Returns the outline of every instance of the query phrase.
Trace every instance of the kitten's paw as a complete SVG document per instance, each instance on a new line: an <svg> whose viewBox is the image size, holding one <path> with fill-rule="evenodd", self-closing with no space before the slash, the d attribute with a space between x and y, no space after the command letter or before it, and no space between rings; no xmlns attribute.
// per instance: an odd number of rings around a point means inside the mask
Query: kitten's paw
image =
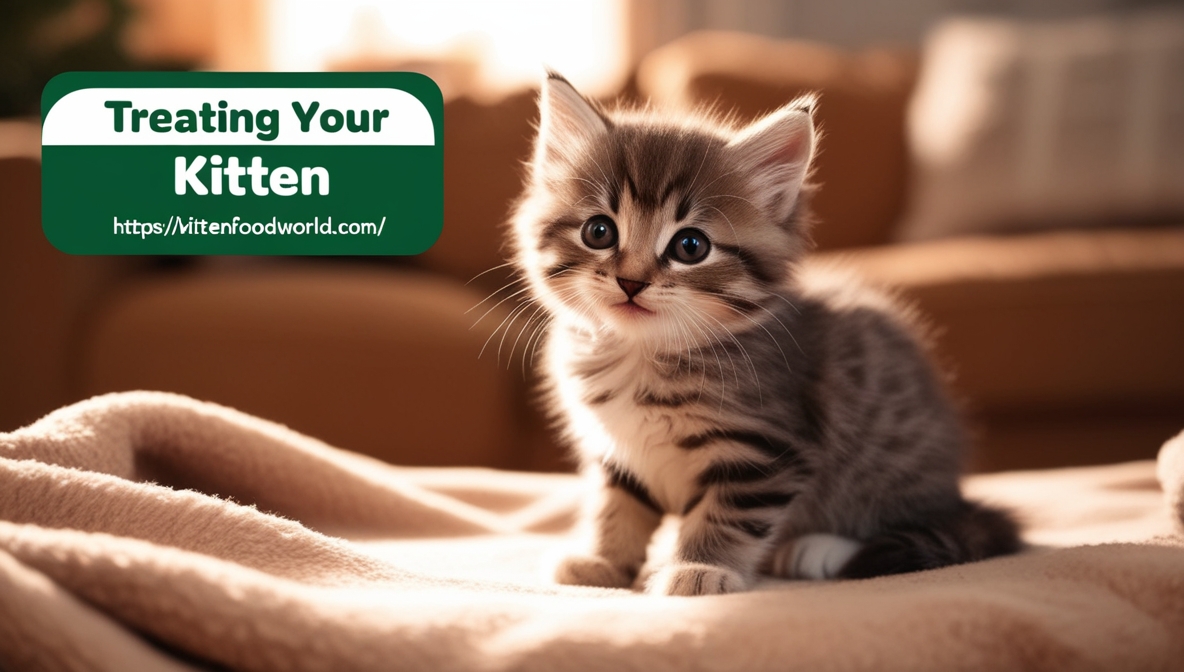
<svg viewBox="0 0 1184 672"><path fill-rule="evenodd" d="M692 596L730 593L742 591L748 587L741 574L727 568L711 565L695 563L676 563L663 568L654 573L647 582L647 592L654 594L678 596Z"/></svg>
<svg viewBox="0 0 1184 672"><path fill-rule="evenodd" d="M627 572L617 567L604 558L592 555L571 555L561 559L555 568L554 578L557 583L568 585L575 585L614 588L626 588L631 586L634 578Z"/></svg>
<svg viewBox="0 0 1184 672"><path fill-rule="evenodd" d="M822 580L835 578L846 564L862 546L858 541L832 534L816 533L801 536L775 549L771 559L770 573L778 577L795 579Z"/></svg>

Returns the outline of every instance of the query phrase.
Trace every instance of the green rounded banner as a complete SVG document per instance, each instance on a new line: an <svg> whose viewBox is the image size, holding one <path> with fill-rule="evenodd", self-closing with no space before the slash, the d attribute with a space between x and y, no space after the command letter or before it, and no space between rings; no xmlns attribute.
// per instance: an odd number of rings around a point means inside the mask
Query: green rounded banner
<svg viewBox="0 0 1184 672"><path fill-rule="evenodd" d="M430 78L415 73L175 73L70 72L51 79L42 95L42 218L44 233L55 247L70 254L237 255L411 255L426 251L439 237L443 221L443 104L439 89Z"/></svg>

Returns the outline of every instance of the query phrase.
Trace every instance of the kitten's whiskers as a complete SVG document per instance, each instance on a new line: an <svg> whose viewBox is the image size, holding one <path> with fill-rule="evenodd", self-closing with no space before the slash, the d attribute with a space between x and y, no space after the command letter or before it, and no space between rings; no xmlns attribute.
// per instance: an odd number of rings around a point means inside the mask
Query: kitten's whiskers
<svg viewBox="0 0 1184 672"><path fill-rule="evenodd" d="M719 194L707 197L701 200L707 201L719 198L731 198L743 201L748 204L754 209L759 211L759 207L749 199L737 195L727 194Z"/></svg>
<svg viewBox="0 0 1184 672"><path fill-rule="evenodd" d="M499 294L503 291L517 284L526 280L524 277L516 277L498 289L494 291L485 298L464 312L464 314L468 314ZM529 285L522 290L511 294L509 298L528 290ZM477 320L473 326L480 322L488 312ZM493 307L502 303L500 302Z"/></svg>
<svg viewBox="0 0 1184 672"><path fill-rule="evenodd" d="M787 334L801 353L805 355L805 352L789 329L779 317L760 302L739 295L721 292L720 296L736 299L742 301L762 310L775 320ZM771 294L771 296L776 296L785 300L784 298L776 294ZM793 308L797 310L792 304L788 304Z"/></svg>
<svg viewBox="0 0 1184 672"><path fill-rule="evenodd" d="M776 293L770 293L770 295L780 299L792 308L799 316L802 314L800 309L796 305L791 302L784 296L780 294Z"/></svg>
<svg viewBox="0 0 1184 672"><path fill-rule="evenodd" d="M703 313L708 317L714 321L728 334L731 339L737 346L746 359L752 372L754 381L756 384L758 395L758 401L763 407L763 397L758 374L753 360L747 350L730 329L719 320L713 316ZM739 390L739 380L737 377L737 386Z"/></svg>
<svg viewBox="0 0 1184 672"><path fill-rule="evenodd" d="M719 342L719 338L699 324L693 313L687 313L687 317L691 326L697 329L707 338L707 342L717 363L717 369L720 379L720 403L718 412L722 417L724 398L726 395L726 379L724 373L723 367L716 348L716 342ZM706 380L706 366L704 366L704 374L701 382L698 400L701 400ZM721 347L724 345L720 342Z"/></svg>
<svg viewBox="0 0 1184 672"><path fill-rule="evenodd" d="M753 319L745 313L734 307L724 304L727 307L751 322L760 328L766 333L777 348L781 355L786 366L787 372L793 373L788 360L780 344L770 331L762 324Z"/></svg>
<svg viewBox="0 0 1184 672"><path fill-rule="evenodd" d="M474 276L468 281L465 284L466 286L472 283L472 282L485 275L496 270L515 264L511 261L500 264L481 272Z"/></svg>
<svg viewBox="0 0 1184 672"><path fill-rule="evenodd" d="M529 298L525 302L515 307L489 335L479 353L478 359L480 359L494 336L505 327L507 331L503 333L498 351L499 355L498 363L500 367L500 352L505 339L505 335L508 331L507 323L511 324L521 313L524 306L528 306L537 299ZM507 301L529 290L531 286L527 285L521 289L507 296L489 308L469 329L472 329L494 310ZM551 279L572 269L565 268L550 275L545 279ZM513 281L518 283L521 279Z"/></svg>
<svg viewBox="0 0 1184 672"><path fill-rule="evenodd" d="M497 363L500 368L501 354L505 340L514 324L521 315L535 303L535 299L528 299L515 308L511 313L512 318L502 333L497 352ZM507 361L507 371L512 361L513 346L510 355ZM521 335L521 329L518 334Z"/></svg>
<svg viewBox="0 0 1184 672"><path fill-rule="evenodd" d="M533 324L538 317L544 306L541 302L534 301L535 305L534 311L530 314L524 326L520 329L511 349L507 366L507 371L512 361L519 341L524 333L532 329ZM524 345L522 357L522 373L524 381L526 374L525 368L526 364L526 355L529 344L529 337Z"/></svg>
<svg viewBox="0 0 1184 672"><path fill-rule="evenodd" d="M722 216L727 223L733 234L735 242L738 244L740 243L740 238L736 230L731 221L723 211L716 207L708 204L704 206L713 210L714 210Z"/></svg>

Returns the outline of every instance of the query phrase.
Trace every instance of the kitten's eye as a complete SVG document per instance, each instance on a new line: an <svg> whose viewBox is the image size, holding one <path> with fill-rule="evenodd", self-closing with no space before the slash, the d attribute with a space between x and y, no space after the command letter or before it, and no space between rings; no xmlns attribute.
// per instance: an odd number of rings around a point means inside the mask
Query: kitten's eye
<svg viewBox="0 0 1184 672"><path fill-rule="evenodd" d="M618 236L616 226L612 219L604 215L597 215L588 219L584 224L582 230L582 240L587 247L597 250L609 248L616 245Z"/></svg>
<svg viewBox="0 0 1184 672"><path fill-rule="evenodd" d="M710 241L704 233L696 229L689 228L678 231L672 239L667 253L671 257L680 262L687 264L696 264L703 260L707 255L710 249Z"/></svg>

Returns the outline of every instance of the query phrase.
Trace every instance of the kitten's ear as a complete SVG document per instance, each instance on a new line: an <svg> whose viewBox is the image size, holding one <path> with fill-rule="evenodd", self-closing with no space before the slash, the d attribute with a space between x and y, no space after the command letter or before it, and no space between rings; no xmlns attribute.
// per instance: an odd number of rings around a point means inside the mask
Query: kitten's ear
<svg viewBox="0 0 1184 672"><path fill-rule="evenodd" d="M557 73L550 72L543 84L540 97L540 122L534 157L535 165L541 165L546 162L573 156L585 142L596 138L607 131L608 123L592 104L581 95L567 80Z"/></svg>
<svg viewBox="0 0 1184 672"><path fill-rule="evenodd" d="M754 182L762 206L769 208L778 221L789 215L796 203L815 151L816 137L812 116L816 103L816 96L808 95L797 99L738 132L728 144Z"/></svg>

